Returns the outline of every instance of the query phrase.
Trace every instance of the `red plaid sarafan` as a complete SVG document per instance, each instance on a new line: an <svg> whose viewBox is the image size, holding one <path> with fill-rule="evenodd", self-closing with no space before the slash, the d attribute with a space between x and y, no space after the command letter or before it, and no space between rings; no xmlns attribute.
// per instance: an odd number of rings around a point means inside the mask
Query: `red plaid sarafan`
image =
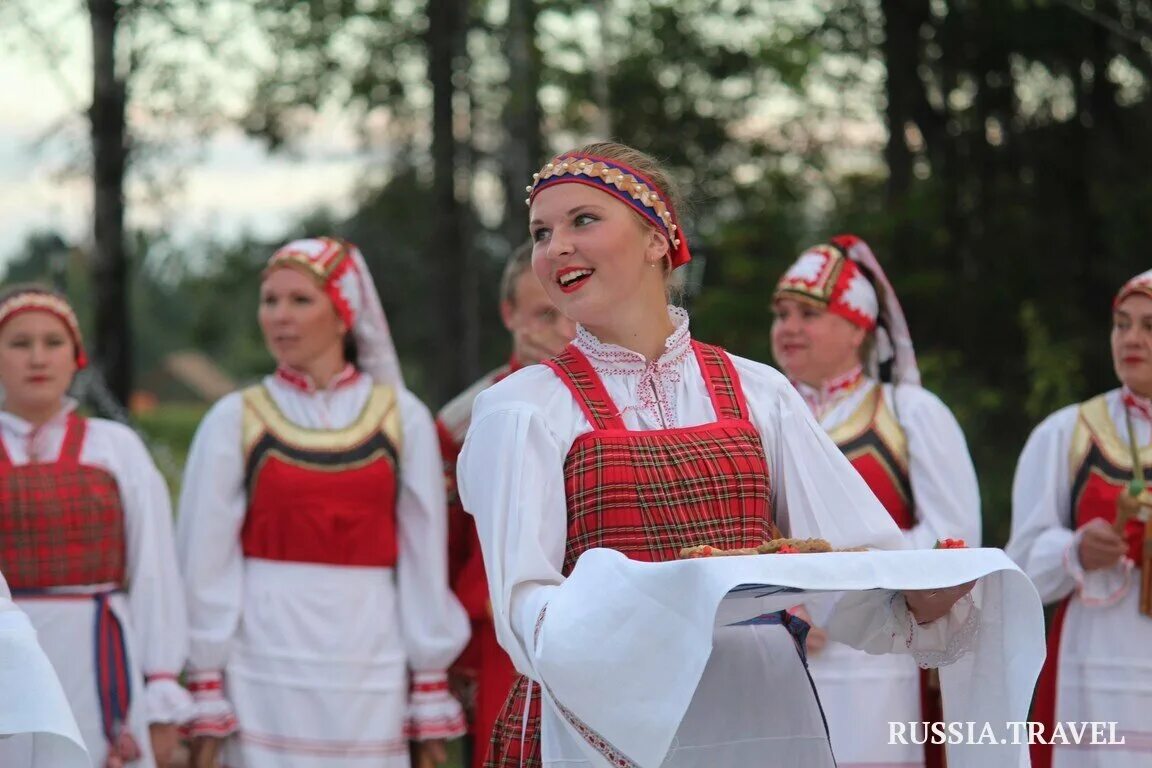
<svg viewBox="0 0 1152 768"><path fill-rule="evenodd" d="M547 363L568 386L594 429L576 439L564 463L569 525L563 571L569 573L582 553L597 546L615 549L638 561L664 561L676 559L681 548L708 543L723 548L752 547L779 535L774 523L769 470L759 435L747 416L747 406L736 373L723 349L694 341L692 345L717 416L716 422L692 427L650 431L628 431L589 360L573 346ZM529 679L520 676L495 727L485 768L540 768L540 688L534 685L529 706ZM526 705L530 709L526 730L524 716Z"/></svg>
<svg viewBox="0 0 1152 768"><path fill-rule="evenodd" d="M71 413L59 456L56 462L14 465L0 442L0 569L13 590L108 583L123 584L125 580L125 539L124 516L118 484L110 473L100 468L82 465L79 456L86 429L85 419Z"/></svg>

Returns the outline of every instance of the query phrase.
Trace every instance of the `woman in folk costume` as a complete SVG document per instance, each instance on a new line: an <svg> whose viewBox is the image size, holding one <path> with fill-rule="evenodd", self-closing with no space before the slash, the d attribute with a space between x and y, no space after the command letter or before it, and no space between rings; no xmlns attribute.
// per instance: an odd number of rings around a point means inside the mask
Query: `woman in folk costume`
<svg viewBox="0 0 1152 768"><path fill-rule="evenodd" d="M583 552L603 546L645 561L675 560L683 546L709 543L724 548L753 547L777 535L825 537L839 545L901 548L900 533L857 474L814 422L790 383L775 370L691 339L686 312L667 305L667 281L690 257L671 184L655 160L631 148L604 142L566 153L544 166L529 189L533 268L560 311L578 322L577 337L564 353L542 365L525 368L478 395L457 476L465 509L474 515L484 551L497 635L522 674L495 728L488 766L633 765L614 745L569 717L565 726L540 716L547 680L538 667L550 617L545 610ZM711 658L663 764L671 766L833 766L833 760L820 710L801 658L802 623L782 615L775 626L727 627L715 631ZM950 635L976 615L965 585L884 602L910 632L906 642L914 650ZM652 637L651 654L659 656L662 639ZM613 707L612 691L602 691L605 708ZM603 637L603 646L610 656L615 638ZM625 677L631 663L616 659Z"/></svg>
<svg viewBox="0 0 1152 768"><path fill-rule="evenodd" d="M447 585L445 500L435 428L428 409L404 387L386 319L362 255L356 247L333 238L292 241L274 253L264 271L258 316L265 340L279 367L259 384L221 399L202 420L190 452L180 504L177 541L188 593L191 639L189 680L199 708L193 727L195 760L208 766L224 736L224 763L235 768L408 768L410 737L421 742L423 761L443 761L443 740L465 732L462 711L448 690L445 670L468 641L467 619Z"/></svg>
<svg viewBox="0 0 1152 768"><path fill-rule="evenodd" d="M1053 413L1033 431L1019 459L1014 481L1012 534L1006 549L1035 584L1044 602L1058 604L1049 633L1049 650L1037 688L1032 720L1045 723L1050 736L1054 723L1097 721L1116 723L1116 736L1127 743L1107 746L1032 744L1032 763L1038 768L1124 768L1148 765L1152 757L1152 528L1147 523L1152 496L1146 488L1152 462L1152 277L1150 270L1124 284L1114 299L1111 346L1114 368L1122 387Z"/></svg>
<svg viewBox="0 0 1152 768"><path fill-rule="evenodd" d="M980 503L977 480L962 431L946 405L922 387L908 327L894 291L867 243L852 235L842 235L804 252L782 277L773 296L772 353L824 429L857 470L903 532L910 548L932 548L939 539L960 538L977 547L981 536ZM818 688L839 767L876 765L941 766L943 745L890 744L888 723L939 721L938 689L911 657L896 655L872 656L835 641L820 649L813 642L820 633L811 633L809 669ZM816 615L816 625L823 625L825 616Z"/></svg>
<svg viewBox="0 0 1152 768"><path fill-rule="evenodd" d="M8 290L0 299L0 386L4 391L0 422L0 565L17 604L28 616L62 684L95 767L166 765L177 743L177 725L191 714L191 700L175 679L186 659L187 631L183 593L175 564L169 492L140 438L123 424L78 415L76 402L65 395L75 374L87 364L76 316L65 299L49 289L29 285ZM18 736L0 741L0 766L15 768L37 764L33 739Z"/></svg>

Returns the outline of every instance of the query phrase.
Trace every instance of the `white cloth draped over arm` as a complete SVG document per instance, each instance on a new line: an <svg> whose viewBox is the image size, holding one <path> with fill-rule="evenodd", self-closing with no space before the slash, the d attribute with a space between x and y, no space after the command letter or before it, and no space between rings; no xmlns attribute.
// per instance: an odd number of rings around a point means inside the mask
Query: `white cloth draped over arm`
<svg viewBox="0 0 1152 768"><path fill-rule="evenodd" d="M778 474L772 480L777 521L786 536L798 538L821 537L837 547L866 547L891 550L907 548L902 533L864 481L813 417L800 395L773 369L735 357L754 421L761 435L771 468ZM913 621L902 597L880 590L845 594L836 604L827 627L832 638L871 653L911 652L920 664L950 664L971 646L978 617L970 600L960 600L946 616L922 626Z"/></svg>
<svg viewBox="0 0 1152 768"><path fill-rule="evenodd" d="M951 411L932 393L918 386L900 386L895 389L895 413L907 437L910 457L910 476L916 524L903 534L911 548L932 548L940 538L961 538L971 547L980 547L982 536L979 489L976 474L962 430ZM886 386L886 395L890 395L892 389Z"/></svg>
<svg viewBox="0 0 1152 768"><path fill-rule="evenodd" d="M467 643L470 631L467 616L449 588L447 572L447 513L441 460L433 418L422 402L405 389L398 394L402 420L401 474L397 513L399 544L397 571L400 623L410 667L413 671L415 686L408 710L415 738L440 738L461 735L464 723L459 703L448 691L446 670Z"/></svg>
<svg viewBox="0 0 1152 768"><path fill-rule="evenodd" d="M171 502L167 486L141 440L131 429L115 423L92 420L95 436L107 431L107 438L116 442L118 455L131 471L117 474L125 513L128 597L140 666L147 680L145 690L149 723L181 723L192 717L192 700L176 679L186 663L188 648L188 628L183 586L175 557Z"/></svg>

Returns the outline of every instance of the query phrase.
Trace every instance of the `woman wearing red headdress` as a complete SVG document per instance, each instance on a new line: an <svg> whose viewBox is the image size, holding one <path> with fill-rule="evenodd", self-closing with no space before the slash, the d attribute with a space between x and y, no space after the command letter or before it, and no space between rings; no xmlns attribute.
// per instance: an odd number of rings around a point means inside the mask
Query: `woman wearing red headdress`
<svg viewBox="0 0 1152 768"><path fill-rule="evenodd" d="M429 410L404 387L388 325L366 264L357 247L328 237L291 242L272 255L263 275L258 316L266 343L279 368L257 385L223 398L204 418L191 447L179 508L178 549L188 591L191 641L189 678L199 711L193 726L195 760L209 766L220 738L226 737L224 763L235 768L408 768L409 737L425 744L424 758L443 760L443 740L465 733L462 711L449 691L445 671L469 638L467 617L447 586L445 497L436 432Z"/></svg>
<svg viewBox="0 0 1152 768"><path fill-rule="evenodd" d="M978 483L962 431L946 405L922 387L912 343L900 304L880 265L865 242L852 235L842 235L805 251L780 280L773 297L772 343L774 356L824 429L852 463L902 531L910 548L932 548L940 539L962 539L970 546L979 546L981 527ZM835 641L819 649L810 634L810 671L819 691L839 768L875 765L940 766L943 746L891 742L888 724L940 721L934 682L907 656L872 656ZM823 625L825 616L815 615L816 625Z"/></svg>
<svg viewBox="0 0 1152 768"><path fill-rule="evenodd" d="M1048 637L1048 652L1038 686L1031 720L1045 724L1045 741L1052 739L1055 724L1112 723L1106 734L1072 743L1032 744L1032 765L1038 768L1134 768L1148 765L1152 757L1152 527L1147 524L1152 498L1147 486L1152 474L1152 270L1123 284L1113 301L1111 347L1114 369L1122 387L1054 412L1034 430L1020 456L1014 481L1012 534L1006 549L1033 581L1044 602L1058 605Z"/></svg>
<svg viewBox="0 0 1152 768"><path fill-rule="evenodd" d="M570 592L585 557L607 553L642 561L676 561L683 546L754 547L778 535L828 538L840 546L902 547L898 529L834 445L813 422L804 403L778 371L692 339L686 311L667 305L668 283L690 256L671 181L654 160L629 147L604 142L566 153L542 167L529 190L533 268L558 308L579 324L575 341L556 359L518 371L479 395L457 473L464 506L474 517L482 544L497 636L522 674L495 728L488 766L729 766L766 765L817 768L834 764L820 710L802 661L804 625L780 611L757 626L706 627L706 639L687 624L695 606L649 611L641 594L625 613L598 612L603 593ZM942 648L971 613L967 584L927 593L870 592L846 632L883 639L884 650ZM582 617L613 629L593 637L580 632ZM676 701L651 689L646 680L676 687ZM595 671L569 660L596 654ZM552 629L565 619L572 632Z"/></svg>
<svg viewBox="0 0 1152 768"><path fill-rule="evenodd" d="M187 633L183 596L175 563L168 489L140 439L131 429L115 422L79 416L76 402L66 395L76 372L87 364L75 313L64 298L48 288L15 286L0 297L0 386L4 390L0 422L0 563L17 604L26 612L61 681L95 767L167 765L176 744L176 726L191 713L191 701L175 679L186 659ZM0 765L11 768L34 765L39 756L31 734L0 740Z"/></svg>

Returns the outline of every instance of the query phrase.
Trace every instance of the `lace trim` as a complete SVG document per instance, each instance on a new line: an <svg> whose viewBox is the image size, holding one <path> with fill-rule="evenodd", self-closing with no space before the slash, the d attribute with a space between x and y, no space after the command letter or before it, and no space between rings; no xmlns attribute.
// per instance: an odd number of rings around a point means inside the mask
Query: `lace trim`
<svg viewBox="0 0 1152 768"><path fill-rule="evenodd" d="M980 625L980 610L974 603L969 593L961 599L968 603L968 615L959 629L951 634L944 651L930 650L922 651L912 650L913 658L922 669L931 669L952 664L973 648ZM907 611L910 625L908 646L910 646L912 634L915 630L915 621L910 611Z"/></svg>
<svg viewBox="0 0 1152 768"><path fill-rule="evenodd" d="M683 308L668 306L669 317L677 327L665 342L665 352L657 359L648 361L639 353L615 344L604 343L582 326L578 326L575 344L588 358L597 374L601 376L638 376L635 391L636 404L623 407L622 413L632 410L644 414L653 422L669 427L676 426L677 400L678 387L683 378L683 364L691 353L691 339L688 314Z"/></svg>

